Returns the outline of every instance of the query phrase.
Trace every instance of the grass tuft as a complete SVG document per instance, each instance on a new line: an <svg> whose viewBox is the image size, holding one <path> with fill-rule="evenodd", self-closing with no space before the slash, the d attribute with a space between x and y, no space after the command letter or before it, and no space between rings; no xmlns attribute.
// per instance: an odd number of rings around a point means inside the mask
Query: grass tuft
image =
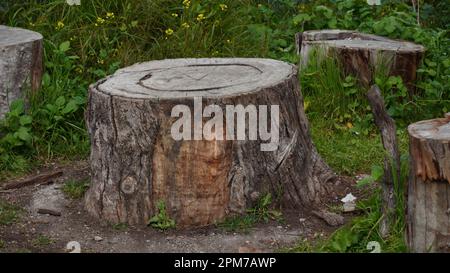
<svg viewBox="0 0 450 273"><path fill-rule="evenodd" d="M20 213L22 210L21 208L15 205L13 205L5 201L1 200L0 201L0 225L9 225L15 222L19 219Z"/></svg>
<svg viewBox="0 0 450 273"><path fill-rule="evenodd" d="M84 180L78 181L74 180L70 180L66 182L65 183L62 189L63 193L67 196L72 199L80 199L82 198L89 187L90 183L88 180Z"/></svg>

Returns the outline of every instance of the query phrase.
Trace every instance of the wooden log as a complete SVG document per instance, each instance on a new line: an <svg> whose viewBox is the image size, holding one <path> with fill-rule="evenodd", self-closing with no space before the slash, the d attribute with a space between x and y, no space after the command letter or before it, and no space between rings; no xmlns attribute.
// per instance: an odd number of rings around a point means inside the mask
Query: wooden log
<svg viewBox="0 0 450 273"><path fill-rule="evenodd" d="M407 235L409 248L413 252L450 252L450 113L444 118L422 121L412 124L408 128L410 140L410 174L408 191L407 228Z"/></svg>
<svg viewBox="0 0 450 273"><path fill-rule="evenodd" d="M57 171L51 171L44 173L24 178L16 181L8 182L3 185L0 186L0 189L4 190L8 190L20 188L32 185L37 185L48 184L55 179L63 175L63 171L59 170L55 170Z"/></svg>
<svg viewBox="0 0 450 273"><path fill-rule="evenodd" d="M146 62L119 70L113 75L91 86L86 119L91 141L91 157L92 185L86 195L85 207L94 217L116 223L125 222L132 224L144 224L155 212L159 199L165 202L169 216L175 220L178 227L208 225L223 220L226 215L233 213L243 213L265 194L270 193L284 206L292 208L320 207L321 197L326 191L327 183L336 176L320 157L310 137L308 121L305 115L295 66L275 60L237 58L233 59L180 59ZM233 114L231 122L220 115L239 105L248 109L257 105L261 115L261 106L266 106L271 118L258 120L258 129L264 128L264 124L279 132L279 141L274 150L262 151L261 144L269 142L259 137L250 139L253 124L249 122L251 114L244 115L244 120ZM193 131L187 134L193 140L186 139L175 140L172 133L179 116L171 117L176 106L193 113L184 129ZM224 123L214 128L215 137L205 139L205 130L198 130L198 125L206 128L212 118L205 118L206 106L215 106L217 112L213 113ZM245 139L236 140L236 134L229 129L245 124ZM278 105L279 115L271 112ZM226 132L222 138L220 132Z"/></svg>
<svg viewBox="0 0 450 273"><path fill-rule="evenodd" d="M9 106L14 100L21 99L25 99L25 91L30 90L33 92L40 88L43 69L43 38L41 34L29 30L4 26L0 25L0 119L2 119L9 110Z"/></svg>
<svg viewBox="0 0 450 273"><path fill-rule="evenodd" d="M375 71L384 71L384 74L395 76L400 76L411 94L415 92L416 71L420 64L425 50L423 46L409 42L389 39L384 37L347 30L314 30L302 32L302 39L298 38L295 41L300 41L301 45L296 45L300 50L301 62L301 66L307 65L311 54L316 51L316 58L321 58L324 56L331 56L339 61L346 75L351 75L356 76L360 83L367 88L374 83Z"/></svg>
<svg viewBox="0 0 450 273"><path fill-rule="evenodd" d="M395 185L395 181L400 182L400 154L399 152L395 121L389 116L385 108L384 101L380 90L377 85L373 85L369 90L367 94L368 101L371 107L375 123L380 131L383 146L386 152L384 163L384 172L382 184L382 212L383 218L380 223L380 233L385 239L389 234L391 225L395 222L395 210L396 204L394 187Z"/></svg>

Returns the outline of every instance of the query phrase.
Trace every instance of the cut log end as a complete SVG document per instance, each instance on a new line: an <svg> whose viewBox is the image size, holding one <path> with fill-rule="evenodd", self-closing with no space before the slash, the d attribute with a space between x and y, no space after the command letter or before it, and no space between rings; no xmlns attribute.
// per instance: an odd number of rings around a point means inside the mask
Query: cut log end
<svg viewBox="0 0 450 273"><path fill-rule="evenodd" d="M96 88L104 94L122 96L130 98L149 99L166 99L173 100L198 97L211 98L223 98L243 95L276 85L291 77L296 73L296 67L279 61L253 58L249 59L241 58L232 59L222 58L214 59L176 59L137 64L120 70L107 80L99 84Z"/></svg>

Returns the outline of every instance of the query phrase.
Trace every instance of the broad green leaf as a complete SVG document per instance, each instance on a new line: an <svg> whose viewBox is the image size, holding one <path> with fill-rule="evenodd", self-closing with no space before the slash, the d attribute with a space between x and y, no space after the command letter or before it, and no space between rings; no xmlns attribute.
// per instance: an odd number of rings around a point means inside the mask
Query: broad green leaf
<svg viewBox="0 0 450 273"><path fill-rule="evenodd" d="M13 101L10 106L10 111L18 114L22 113L24 110L24 101L23 99L19 99L14 101Z"/></svg>
<svg viewBox="0 0 450 273"><path fill-rule="evenodd" d="M26 127L20 127L18 131L17 130L17 134L18 138L26 142L32 141L31 140L31 136Z"/></svg>
<svg viewBox="0 0 450 273"><path fill-rule="evenodd" d="M72 100L68 102L66 106L65 106L61 112L64 114L66 114L74 112L78 109L78 105L76 101L74 100Z"/></svg>
<svg viewBox="0 0 450 273"><path fill-rule="evenodd" d="M57 98L55 102L56 106L61 107L65 104L65 98L62 96L61 96Z"/></svg>
<svg viewBox="0 0 450 273"><path fill-rule="evenodd" d="M70 48L70 42L68 41L66 41L62 43L59 46L59 50L63 52L65 52L69 50Z"/></svg>
<svg viewBox="0 0 450 273"><path fill-rule="evenodd" d="M32 117L27 115L22 115L24 116L21 116L19 121L22 126L28 125L32 123Z"/></svg>
<svg viewBox="0 0 450 273"><path fill-rule="evenodd" d="M383 167L377 165L373 165L375 166L372 166L371 175L374 180L377 181L382 178L383 174L384 174L384 170Z"/></svg>

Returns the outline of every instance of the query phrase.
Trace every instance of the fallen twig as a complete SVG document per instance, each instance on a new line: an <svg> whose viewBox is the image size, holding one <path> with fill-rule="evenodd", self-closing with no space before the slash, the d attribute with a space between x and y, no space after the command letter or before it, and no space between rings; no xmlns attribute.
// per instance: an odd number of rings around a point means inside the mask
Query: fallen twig
<svg viewBox="0 0 450 273"><path fill-rule="evenodd" d="M39 185L51 183L53 179L59 177L63 174L63 170L56 170L58 171L53 171L46 173L33 176L22 179L18 181L15 181L7 183L1 186L0 189L5 190L15 189L20 188L27 186L34 185Z"/></svg>

